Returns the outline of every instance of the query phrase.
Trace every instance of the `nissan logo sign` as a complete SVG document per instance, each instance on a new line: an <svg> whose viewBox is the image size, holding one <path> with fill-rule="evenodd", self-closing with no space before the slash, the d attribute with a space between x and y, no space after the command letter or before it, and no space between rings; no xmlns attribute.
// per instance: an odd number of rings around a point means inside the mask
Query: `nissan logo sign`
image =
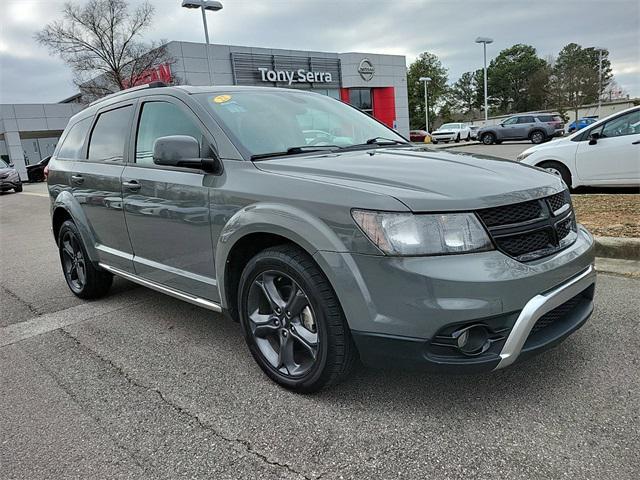
<svg viewBox="0 0 640 480"><path fill-rule="evenodd" d="M363 58L360 62L357 70L363 80L368 81L372 79L375 72L375 68L371 61L367 58Z"/></svg>

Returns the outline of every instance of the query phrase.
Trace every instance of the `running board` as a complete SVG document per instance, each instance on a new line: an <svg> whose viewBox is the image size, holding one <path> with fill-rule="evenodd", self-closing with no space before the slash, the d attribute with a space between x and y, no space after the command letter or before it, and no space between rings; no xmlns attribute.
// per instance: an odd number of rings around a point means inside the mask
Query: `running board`
<svg viewBox="0 0 640 480"><path fill-rule="evenodd" d="M105 270L113 274L124 278L138 284L190 303L219 313L222 312L221 306L217 303L176 290L166 286L119 269L99 262L99 266Z"/></svg>

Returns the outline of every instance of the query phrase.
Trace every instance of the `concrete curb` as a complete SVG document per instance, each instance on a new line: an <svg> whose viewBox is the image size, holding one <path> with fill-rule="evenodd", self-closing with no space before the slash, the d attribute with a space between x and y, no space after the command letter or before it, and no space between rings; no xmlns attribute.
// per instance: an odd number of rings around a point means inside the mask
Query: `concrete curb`
<svg viewBox="0 0 640 480"><path fill-rule="evenodd" d="M631 260L640 260L640 238L609 237L599 236L595 236L595 251L596 257L613 258Z"/></svg>

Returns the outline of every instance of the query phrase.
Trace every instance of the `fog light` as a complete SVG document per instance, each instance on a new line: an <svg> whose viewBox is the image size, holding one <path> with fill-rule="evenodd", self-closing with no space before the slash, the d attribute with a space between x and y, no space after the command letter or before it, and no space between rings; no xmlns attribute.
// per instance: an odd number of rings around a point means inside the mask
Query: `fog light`
<svg viewBox="0 0 640 480"><path fill-rule="evenodd" d="M472 325L456 332L454 332L452 336L456 339L457 346L460 351L466 355L477 355L486 351L490 347L489 337L489 333L487 329L484 325Z"/></svg>

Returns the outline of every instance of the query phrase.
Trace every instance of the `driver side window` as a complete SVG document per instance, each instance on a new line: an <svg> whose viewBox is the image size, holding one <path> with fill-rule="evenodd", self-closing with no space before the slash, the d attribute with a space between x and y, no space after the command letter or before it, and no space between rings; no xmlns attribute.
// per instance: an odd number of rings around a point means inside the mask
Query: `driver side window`
<svg viewBox="0 0 640 480"><path fill-rule="evenodd" d="M181 108L171 103L159 101L143 103L142 111L140 117L136 142L136 163L142 165L154 165L153 158L153 146L156 139L161 137L173 135L185 135L193 137L199 142L202 152L203 142L203 136L201 131Z"/></svg>
<svg viewBox="0 0 640 480"><path fill-rule="evenodd" d="M636 134L640 133L640 110L636 110L636 111L625 114L606 123L600 132L599 132L601 136L607 138L630 135ZM594 130L595 132L599 130Z"/></svg>
<svg viewBox="0 0 640 480"><path fill-rule="evenodd" d="M503 122L504 125L512 125L516 123L517 123L518 119L517 117L512 117Z"/></svg>

